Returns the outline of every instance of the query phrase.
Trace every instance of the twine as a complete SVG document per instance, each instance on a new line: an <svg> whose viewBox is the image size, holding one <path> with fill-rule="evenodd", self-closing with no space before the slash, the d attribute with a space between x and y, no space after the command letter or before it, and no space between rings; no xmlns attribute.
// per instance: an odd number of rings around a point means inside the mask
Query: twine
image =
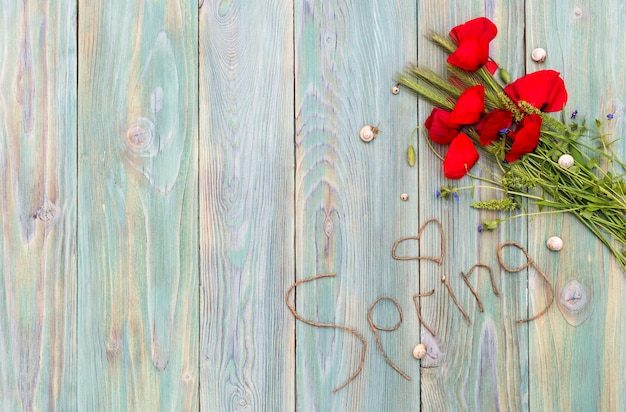
<svg viewBox="0 0 626 412"><path fill-rule="evenodd" d="M500 266L505 270L511 273L517 273L531 266L539 273L546 282L550 295L549 302L545 308L535 315L529 318L517 320L518 323L523 323L535 320L546 313L554 302L555 295L553 285L542 270L538 267L525 248L518 243L511 241L500 244L497 250L498 258ZM512 269L505 264L503 256L503 249L507 246L514 246L520 249L525 255L528 260L525 264L516 269Z"/></svg>
<svg viewBox="0 0 626 412"><path fill-rule="evenodd" d="M418 302L418 298L423 297L431 296L435 293L435 289L434 289L429 292L424 293L420 294L414 294L413 299L415 306L419 322L422 325L428 330L433 337L437 335L435 333L434 331L422 318L420 306Z"/></svg>
<svg viewBox="0 0 626 412"><path fill-rule="evenodd" d="M355 379L359 375L362 370L364 365L367 345L365 338L358 332L354 329L347 326L333 324L321 323L305 319L297 313L295 308L291 303L289 299L292 291L298 286L304 283L327 277L336 277L336 273L330 273L326 274L321 274L295 282L288 290L285 298L286 304L290 311L296 319L306 324L318 327L340 329L348 332L358 337L362 344L361 356L359 365L357 369L343 384L332 390L333 394L342 389Z"/></svg>
<svg viewBox="0 0 626 412"><path fill-rule="evenodd" d="M475 298L477 302L480 311L483 312L483 306L481 301L476 290L472 286L469 281L469 278L473 272L477 268L485 268L488 270L490 277L493 293L499 298L500 294L496 286L494 277L493 272L490 266L483 264L478 263L473 266L469 271L466 276L462 271L461 275L465 283L468 287Z"/></svg>
<svg viewBox="0 0 626 412"><path fill-rule="evenodd" d="M429 260L436 262L440 267L442 263L445 251L445 244L443 227L440 221L435 218L431 218L423 223L420 228L417 236L404 237L399 239L393 244L392 249L392 255L393 259L400 260L416 260L420 259ZM396 255L396 250L399 244L407 240L415 240L419 242L425 228L430 222L435 222L438 226L441 238L441 252L440 257L426 256L411 256L407 257L401 256Z"/></svg>
<svg viewBox="0 0 626 412"><path fill-rule="evenodd" d="M378 331L393 331L398 330L402 322L403 316L401 308L397 301L393 298L385 296L377 298L370 307L367 314L367 318L371 329L374 334L377 345L380 352L383 357L388 364L406 380L411 381L410 377L396 366L387 356L384 350L383 350ZM371 315L372 309L382 300L388 300L392 302L395 306L399 314L399 319L397 323L393 326L388 328L382 327L375 325L372 319Z"/></svg>
<svg viewBox="0 0 626 412"><path fill-rule="evenodd" d="M469 326L471 323L469 316L461 306L452 290L451 286L450 286L448 278L444 281L444 283L454 303L461 312Z"/></svg>

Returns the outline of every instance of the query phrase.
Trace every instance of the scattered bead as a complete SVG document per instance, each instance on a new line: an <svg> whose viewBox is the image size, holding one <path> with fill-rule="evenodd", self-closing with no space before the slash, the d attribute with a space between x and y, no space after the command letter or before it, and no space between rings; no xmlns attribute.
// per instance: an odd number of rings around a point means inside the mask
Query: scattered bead
<svg viewBox="0 0 626 412"><path fill-rule="evenodd" d="M401 200L403 201L407 201L409 199L409 195L406 193L402 193L400 196Z"/></svg>
<svg viewBox="0 0 626 412"><path fill-rule="evenodd" d="M558 162L559 166L563 168L567 169L573 166L574 164L574 159L571 155L567 154L564 154L559 157Z"/></svg>
<svg viewBox="0 0 626 412"><path fill-rule="evenodd" d="M362 127L359 134L362 141L367 142L369 142L376 138L377 134L378 134L379 130L377 127L369 125L365 125L367 126Z"/></svg>
<svg viewBox="0 0 626 412"><path fill-rule="evenodd" d="M578 110L574 110L571 115L571 119L576 119L577 113L578 115Z"/></svg>
<svg viewBox="0 0 626 412"><path fill-rule="evenodd" d="M556 236L553 236L548 239L546 244L548 249L554 251L559 251L562 249L563 245L563 241L560 237Z"/></svg>
<svg viewBox="0 0 626 412"><path fill-rule="evenodd" d="M478 225L477 230L479 233L482 233L483 229L483 226L482 225Z"/></svg>
<svg viewBox="0 0 626 412"><path fill-rule="evenodd" d="M612 113L608 113L606 117L610 120L614 118L614 114Z"/></svg>
<svg viewBox="0 0 626 412"><path fill-rule="evenodd" d="M440 198L441 194L441 193L438 189L435 194L436 194L436 198Z"/></svg>
<svg viewBox="0 0 626 412"><path fill-rule="evenodd" d="M456 191L455 193L454 191L453 196L456 201L459 201L459 197Z"/></svg>
<svg viewBox="0 0 626 412"><path fill-rule="evenodd" d="M545 61L547 55L546 51L542 48L537 48L532 51L531 56L532 60L538 63L541 63Z"/></svg>
<svg viewBox="0 0 626 412"><path fill-rule="evenodd" d="M413 356L417 359L422 359L426 356L427 352L427 347L425 344L421 343L417 345L416 345L413 350Z"/></svg>
<svg viewBox="0 0 626 412"><path fill-rule="evenodd" d="M394 85L391 89L392 94L396 95L399 94L400 90L399 84L395 84L397 85Z"/></svg>
<svg viewBox="0 0 626 412"><path fill-rule="evenodd" d="M441 277L441 282L444 283L445 283L446 279L446 277L447 276L443 275Z"/></svg>

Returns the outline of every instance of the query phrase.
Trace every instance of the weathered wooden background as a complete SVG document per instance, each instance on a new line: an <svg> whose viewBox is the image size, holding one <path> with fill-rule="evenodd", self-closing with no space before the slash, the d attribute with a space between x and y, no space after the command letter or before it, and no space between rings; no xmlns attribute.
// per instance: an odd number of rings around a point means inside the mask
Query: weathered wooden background
<svg viewBox="0 0 626 412"><path fill-rule="evenodd" d="M418 137L418 166L410 169L404 158L411 130L425 119L431 109L403 89L399 95L390 94L394 76L408 61L442 70L444 57L424 37L432 30L444 32L472 17L487 16L500 28L491 53L514 77L546 67L561 71L569 90L568 112L577 109L580 117L605 119L606 131L619 138L626 135L626 2L619 0L544 1L374 0L368 2L313 0L218 1L114 0L3 0L0 10L0 177L2 213L0 219L0 410L267 410L373 411L454 410L626 410L626 278L604 248L573 219L555 215L509 222L496 232L477 234L476 226L489 215L470 209L468 191L456 202L437 199L434 192L445 183L438 160ZM554 282L559 303L538 321L518 326L516 320L543 307L544 286L535 270L512 274L498 268L497 244L509 240L520 242ZM392 260L391 245L400 237L416 235L421 224L431 218L441 219L447 244L443 263ZM367 320L368 308L382 295L396 299L404 315L398 331L378 331L384 352L411 380L404 379L383 360ZM332 394L359 366L361 341L343 329L314 327L295 320L285 303L286 292L293 283L325 272L337 275L298 285L291 298L303 319L351 327L367 340L363 372L346 387ZM471 278L485 305L482 314L459 274L479 262L493 266L501 297L492 295L488 275L477 271ZM392 328L400 315L388 299L371 310L374 324ZM420 255L439 255L440 240L434 227L428 226L420 243ZM421 299L421 313L436 335L419 326L412 296L435 289L435 294ZM379 125L381 134L369 145L360 141L358 131L365 124ZM439 279L444 274L471 321L469 327ZM567 245L559 254L546 251L545 239L559 234ZM419 363L410 353L419 341L428 344L429 355ZM549 56L542 66L530 60L530 50L545 47ZM510 265L526 262L522 252L508 249ZM405 254L418 253L415 243L403 246ZM626 142L615 144L623 159Z"/></svg>

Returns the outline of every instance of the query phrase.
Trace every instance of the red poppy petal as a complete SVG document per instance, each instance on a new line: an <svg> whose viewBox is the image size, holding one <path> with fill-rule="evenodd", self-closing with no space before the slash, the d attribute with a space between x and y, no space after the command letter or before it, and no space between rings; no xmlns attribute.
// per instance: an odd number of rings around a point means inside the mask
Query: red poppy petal
<svg viewBox="0 0 626 412"><path fill-rule="evenodd" d="M484 104L485 94L484 86L480 85L476 85L465 90L458 99L453 110L450 115L450 121L457 124L468 125L478 122L485 108Z"/></svg>
<svg viewBox="0 0 626 412"><path fill-rule="evenodd" d="M560 77L558 72L551 70L541 70L522 77L518 79L504 88L504 92L517 103L521 100L529 103L540 110L547 112L551 112L560 111L567 101L568 97L564 82Z"/></svg>
<svg viewBox="0 0 626 412"><path fill-rule="evenodd" d="M437 144L448 144L456 137L461 126L450 122L449 120L450 112L439 108L434 108L425 123L425 128L428 130L430 139Z"/></svg>
<svg viewBox="0 0 626 412"><path fill-rule="evenodd" d="M479 135L481 145L486 146L490 144L499 138L501 129L507 129L511 126L513 117L512 113L510 111L503 109L495 109L486 114L480 121L475 128Z"/></svg>
<svg viewBox="0 0 626 412"><path fill-rule="evenodd" d="M519 159L522 155L533 152L537 146L540 138L540 131L542 120L540 116L535 113L524 118L520 126L522 127L513 134L514 139L511 148L504 158L509 162L513 162Z"/></svg>
<svg viewBox="0 0 626 412"><path fill-rule="evenodd" d="M489 42L478 37L474 37L469 39L462 41L454 52L448 56L447 61L452 65L468 71L476 71L489 62Z"/></svg>
<svg viewBox="0 0 626 412"><path fill-rule="evenodd" d="M483 16L475 19L467 21L466 23L454 27L450 32L450 36L455 42L459 43L468 37L474 36L483 37L489 42L495 38L497 34L497 28L493 22Z"/></svg>
<svg viewBox="0 0 626 412"><path fill-rule="evenodd" d="M488 70L491 75L494 75L496 71L497 71L499 67L496 62L495 62L492 60L488 60L484 65L484 67Z"/></svg>
<svg viewBox="0 0 626 412"><path fill-rule="evenodd" d="M451 143L443 162L444 176L450 179L460 179L472 168L479 158L479 155L471 139L465 133L459 133L457 137Z"/></svg>

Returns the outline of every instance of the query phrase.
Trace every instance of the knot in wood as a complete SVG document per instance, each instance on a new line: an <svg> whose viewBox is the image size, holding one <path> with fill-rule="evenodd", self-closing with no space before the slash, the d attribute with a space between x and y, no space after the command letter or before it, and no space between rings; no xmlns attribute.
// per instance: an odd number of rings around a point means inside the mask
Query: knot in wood
<svg viewBox="0 0 626 412"><path fill-rule="evenodd" d="M579 7L575 7L573 11L573 14L575 19L579 19L582 18L583 14L583 12L581 8Z"/></svg>
<svg viewBox="0 0 626 412"><path fill-rule="evenodd" d="M130 124L127 130L125 138L125 144L128 149L135 154L140 154L146 151L151 146L154 136L154 125L150 120L143 118L138 118Z"/></svg>
<svg viewBox="0 0 626 412"><path fill-rule="evenodd" d="M46 199L40 208L36 210L35 216L41 221L47 224L49 224L55 221L59 211L58 207L54 204L48 199Z"/></svg>
<svg viewBox="0 0 626 412"><path fill-rule="evenodd" d="M239 411L246 410L250 410L251 406L251 401L249 396L245 394L236 394L233 399L233 410Z"/></svg>
<svg viewBox="0 0 626 412"><path fill-rule="evenodd" d="M560 303L566 308L571 311L577 311L583 308L587 301L587 296L586 292L584 288L580 282L576 280L570 280L562 289L559 296Z"/></svg>

